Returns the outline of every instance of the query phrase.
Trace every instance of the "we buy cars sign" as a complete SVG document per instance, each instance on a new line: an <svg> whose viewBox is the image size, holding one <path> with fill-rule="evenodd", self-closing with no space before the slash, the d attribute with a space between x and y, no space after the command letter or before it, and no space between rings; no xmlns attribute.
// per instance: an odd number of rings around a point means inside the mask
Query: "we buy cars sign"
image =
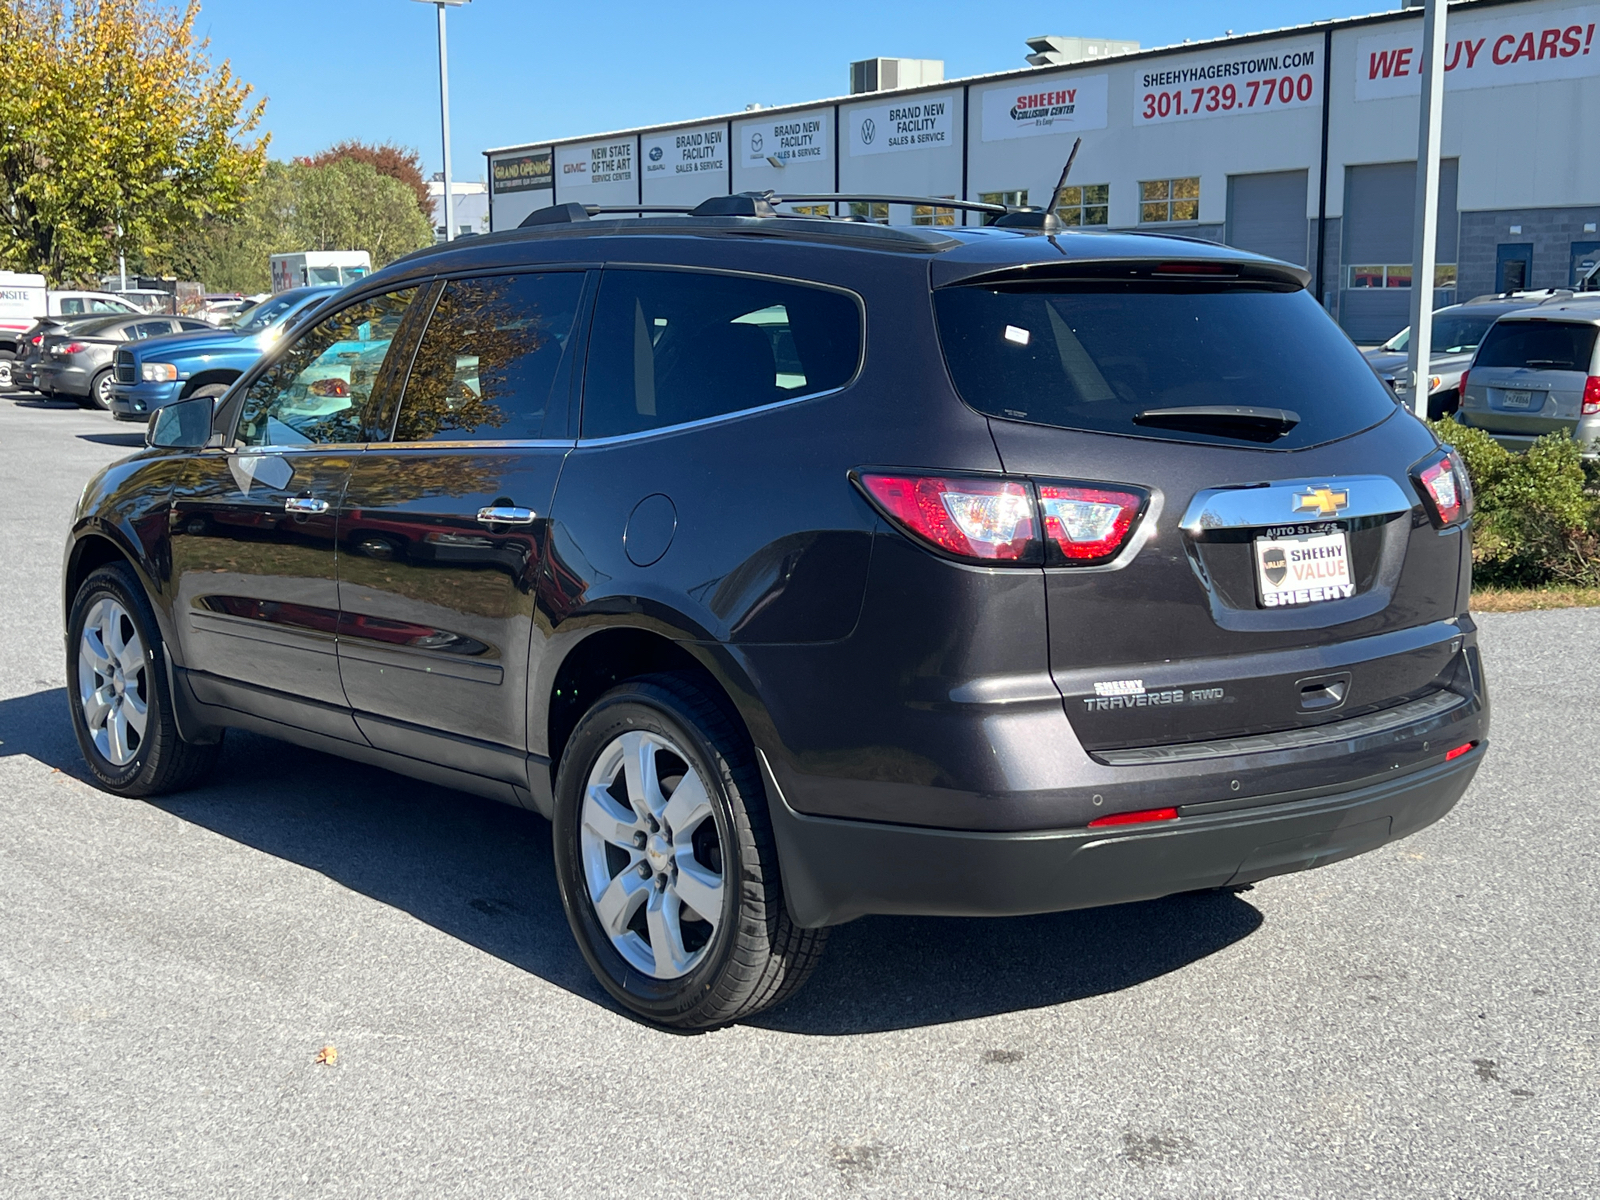
<svg viewBox="0 0 1600 1200"><path fill-rule="evenodd" d="M1528 13L1507 5L1479 18L1449 17L1444 63L1446 89L1455 90L1527 83L1600 74L1600 48L1594 39L1600 20L1600 5ZM1361 39L1357 42L1355 95L1358 101L1419 94L1422 68L1422 27L1420 21Z"/></svg>

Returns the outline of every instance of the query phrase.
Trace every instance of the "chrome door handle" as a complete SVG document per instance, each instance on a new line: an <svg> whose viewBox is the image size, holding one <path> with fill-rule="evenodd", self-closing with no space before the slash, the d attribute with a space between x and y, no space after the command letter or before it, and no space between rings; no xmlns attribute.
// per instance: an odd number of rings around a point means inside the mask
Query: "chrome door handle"
<svg viewBox="0 0 1600 1200"><path fill-rule="evenodd" d="M285 510L290 513L303 514L321 514L327 511L329 506L326 500L301 497L292 497L285 500Z"/></svg>
<svg viewBox="0 0 1600 1200"><path fill-rule="evenodd" d="M531 525L537 516L533 510L519 507L499 506L479 508L475 519L481 524Z"/></svg>

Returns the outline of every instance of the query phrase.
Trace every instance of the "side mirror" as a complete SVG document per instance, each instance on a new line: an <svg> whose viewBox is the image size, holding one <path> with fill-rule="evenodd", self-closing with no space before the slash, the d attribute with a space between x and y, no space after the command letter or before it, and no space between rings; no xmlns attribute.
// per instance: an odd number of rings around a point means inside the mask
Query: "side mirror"
<svg viewBox="0 0 1600 1200"><path fill-rule="evenodd" d="M150 415L145 437L146 445L153 448L174 449L200 449L206 445L211 436L214 398L210 396L198 396L177 401L158 409Z"/></svg>

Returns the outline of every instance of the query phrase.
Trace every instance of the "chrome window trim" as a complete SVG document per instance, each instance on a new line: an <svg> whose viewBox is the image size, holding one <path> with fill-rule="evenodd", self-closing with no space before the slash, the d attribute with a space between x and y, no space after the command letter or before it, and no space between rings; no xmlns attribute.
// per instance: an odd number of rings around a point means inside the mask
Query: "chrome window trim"
<svg viewBox="0 0 1600 1200"><path fill-rule="evenodd" d="M847 383L838 387L794 397L789 397L766 405L740 410L667 426L657 427L628 434L614 435L602 438L578 438L576 444L580 447L599 447L620 444L709 426L742 418L761 415L806 401L834 395L845 390L851 385Z"/></svg>
<svg viewBox="0 0 1600 1200"><path fill-rule="evenodd" d="M444 450L483 449L491 450L504 449L536 449L571 448L576 440L570 437L558 439L520 439L421 441L377 441L364 444L366 450L372 452Z"/></svg>
<svg viewBox="0 0 1600 1200"><path fill-rule="evenodd" d="M1206 489L1195 494L1179 525L1190 535L1199 535L1212 530L1302 524L1321 521L1392 515L1408 512L1419 504L1389 475L1315 477ZM1350 502L1337 512L1325 514L1296 511L1295 494L1325 488L1347 492Z"/></svg>

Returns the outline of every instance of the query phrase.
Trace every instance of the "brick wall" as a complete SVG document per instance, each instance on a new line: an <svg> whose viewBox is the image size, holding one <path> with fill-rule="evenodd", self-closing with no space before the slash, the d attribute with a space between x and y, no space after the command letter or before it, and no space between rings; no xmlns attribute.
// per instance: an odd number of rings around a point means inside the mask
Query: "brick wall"
<svg viewBox="0 0 1600 1200"><path fill-rule="evenodd" d="M1464 299L1496 291L1497 247L1502 244L1532 243L1533 251L1529 282L1530 288L1565 287L1569 284L1572 242L1600 241L1600 233L1583 231L1586 222L1600 226L1600 206L1585 207L1461 212L1460 219L1459 296ZM1520 225L1521 233L1511 234L1510 225Z"/></svg>

